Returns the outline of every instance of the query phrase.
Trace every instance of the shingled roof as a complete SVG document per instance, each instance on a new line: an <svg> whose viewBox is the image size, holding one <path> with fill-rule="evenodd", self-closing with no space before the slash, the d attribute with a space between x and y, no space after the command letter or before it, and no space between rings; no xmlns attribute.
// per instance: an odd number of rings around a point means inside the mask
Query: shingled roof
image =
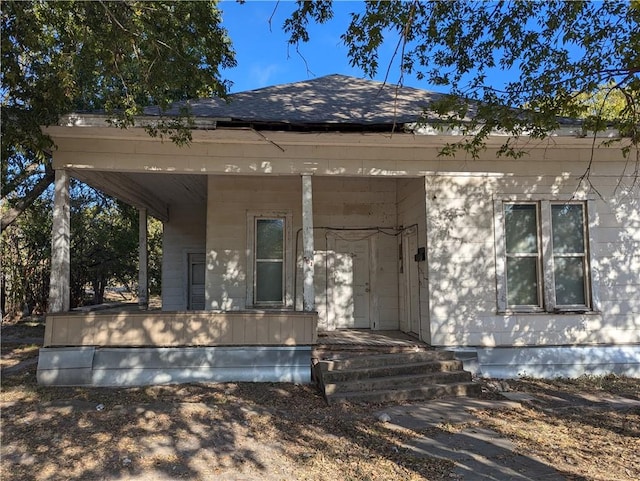
<svg viewBox="0 0 640 481"><path fill-rule="evenodd" d="M336 74L309 80L267 87L259 89L231 94L228 103L218 98L199 99L186 102L195 118L208 118L217 119L219 125L226 123L267 124L290 125L291 127L345 125L369 127L403 124L417 121L424 113L431 101L440 98L443 94L406 87L398 87L380 82ZM165 115L176 115L185 103L174 105ZM146 115L159 115L158 108L146 110Z"/></svg>

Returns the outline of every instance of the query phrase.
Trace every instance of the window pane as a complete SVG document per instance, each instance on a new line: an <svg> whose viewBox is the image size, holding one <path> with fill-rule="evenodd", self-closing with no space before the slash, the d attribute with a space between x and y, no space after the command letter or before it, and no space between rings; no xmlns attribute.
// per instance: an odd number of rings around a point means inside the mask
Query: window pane
<svg viewBox="0 0 640 481"><path fill-rule="evenodd" d="M583 205L571 204L563 205L552 205L553 254L568 253L584 253Z"/></svg>
<svg viewBox="0 0 640 481"><path fill-rule="evenodd" d="M258 219L256 227L256 259L283 259L283 245L284 219Z"/></svg>
<svg viewBox="0 0 640 481"><path fill-rule="evenodd" d="M557 256L554 260L556 297L556 305L585 305L584 278L584 272L583 257L565 257L557 258Z"/></svg>
<svg viewBox="0 0 640 481"><path fill-rule="evenodd" d="M283 262L256 262L256 302L282 302L283 298Z"/></svg>
<svg viewBox="0 0 640 481"><path fill-rule="evenodd" d="M520 257L516 258L507 258L507 299L508 305L515 306L522 305L520 306L528 305L539 306L537 279L537 259L533 257Z"/></svg>
<svg viewBox="0 0 640 481"><path fill-rule="evenodd" d="M506 204L504 208L505 210L505 221L506 249L507 253L535 253L538 251L537 242L537 223L536 206L528 204Z"/></svg>

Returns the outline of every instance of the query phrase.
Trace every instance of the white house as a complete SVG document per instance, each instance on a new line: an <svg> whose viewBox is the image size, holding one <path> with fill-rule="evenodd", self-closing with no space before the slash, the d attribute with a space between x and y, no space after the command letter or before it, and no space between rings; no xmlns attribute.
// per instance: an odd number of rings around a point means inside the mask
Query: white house
<svg viewBox="0 0 640 481"><path fill-rule="evenodd" d="M548 376L617 371L640 376L640 192L635 149L628 160L617 147L602 147L569 126L545 140L523 139L527 155L517 160L496 155L505 138L493 135L480 158L439 156L440 149L457 133L415 125L435 93L337 75L233 94L230 103L208 98L188 103L197 121L189 147L150 137L142 127L119 129L109 126L101 115L72 115L47 130L57 145L53 158L56 180L51 307L37 377L44 384L141 384L190 380L262 380L309 381L310 352L319 331L349 328L404 331L433 346L477 354L480 374L498 376L525 374ZM69 177L75 177L133 205L164 222L162 310L125 314L69 313ZM590 166L589 183L578 179Z"/></svg>

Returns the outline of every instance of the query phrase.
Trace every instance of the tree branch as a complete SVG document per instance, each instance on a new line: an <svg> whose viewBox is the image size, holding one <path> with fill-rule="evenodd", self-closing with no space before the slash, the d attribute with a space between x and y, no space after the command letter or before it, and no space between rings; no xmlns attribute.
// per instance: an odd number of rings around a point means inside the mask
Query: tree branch
<svg viewBox="0 0 640 481"><path fill-rule="evenodd" d="M48 164L45 168L45 174L27 194L16 202L15 205L10 208L6 212L2 214L0 226L1 230L3 231L13 223L19 215L35 202L40 195L52 184L55 178L55 172Z"/></svg>

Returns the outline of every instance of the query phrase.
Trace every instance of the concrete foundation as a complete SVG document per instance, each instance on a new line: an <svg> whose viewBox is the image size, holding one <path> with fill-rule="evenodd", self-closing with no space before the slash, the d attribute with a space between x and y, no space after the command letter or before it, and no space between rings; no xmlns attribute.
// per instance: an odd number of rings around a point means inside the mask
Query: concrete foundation
<svg viewBox="0 0 640 481"><path fill-rule="evenodd" d="M616 374L640 378L640 344L621 346L565 346L498 348L465 348L453 349L456 353L456 358L463 361L465 369L481 377L507 379L525 376L550 379L559 377L574 378L584 375L597 375Z"/></svg>
<svg viewBox="0 0 640 481"><path fill-rule="evenodd" d="M197 382L286 382L311 383L311 346L284 347L276 346L246 346L226 347L150 348L112 348L78 347L41 348L37 373L38 384L50 386L135 386Z"/></svg>

